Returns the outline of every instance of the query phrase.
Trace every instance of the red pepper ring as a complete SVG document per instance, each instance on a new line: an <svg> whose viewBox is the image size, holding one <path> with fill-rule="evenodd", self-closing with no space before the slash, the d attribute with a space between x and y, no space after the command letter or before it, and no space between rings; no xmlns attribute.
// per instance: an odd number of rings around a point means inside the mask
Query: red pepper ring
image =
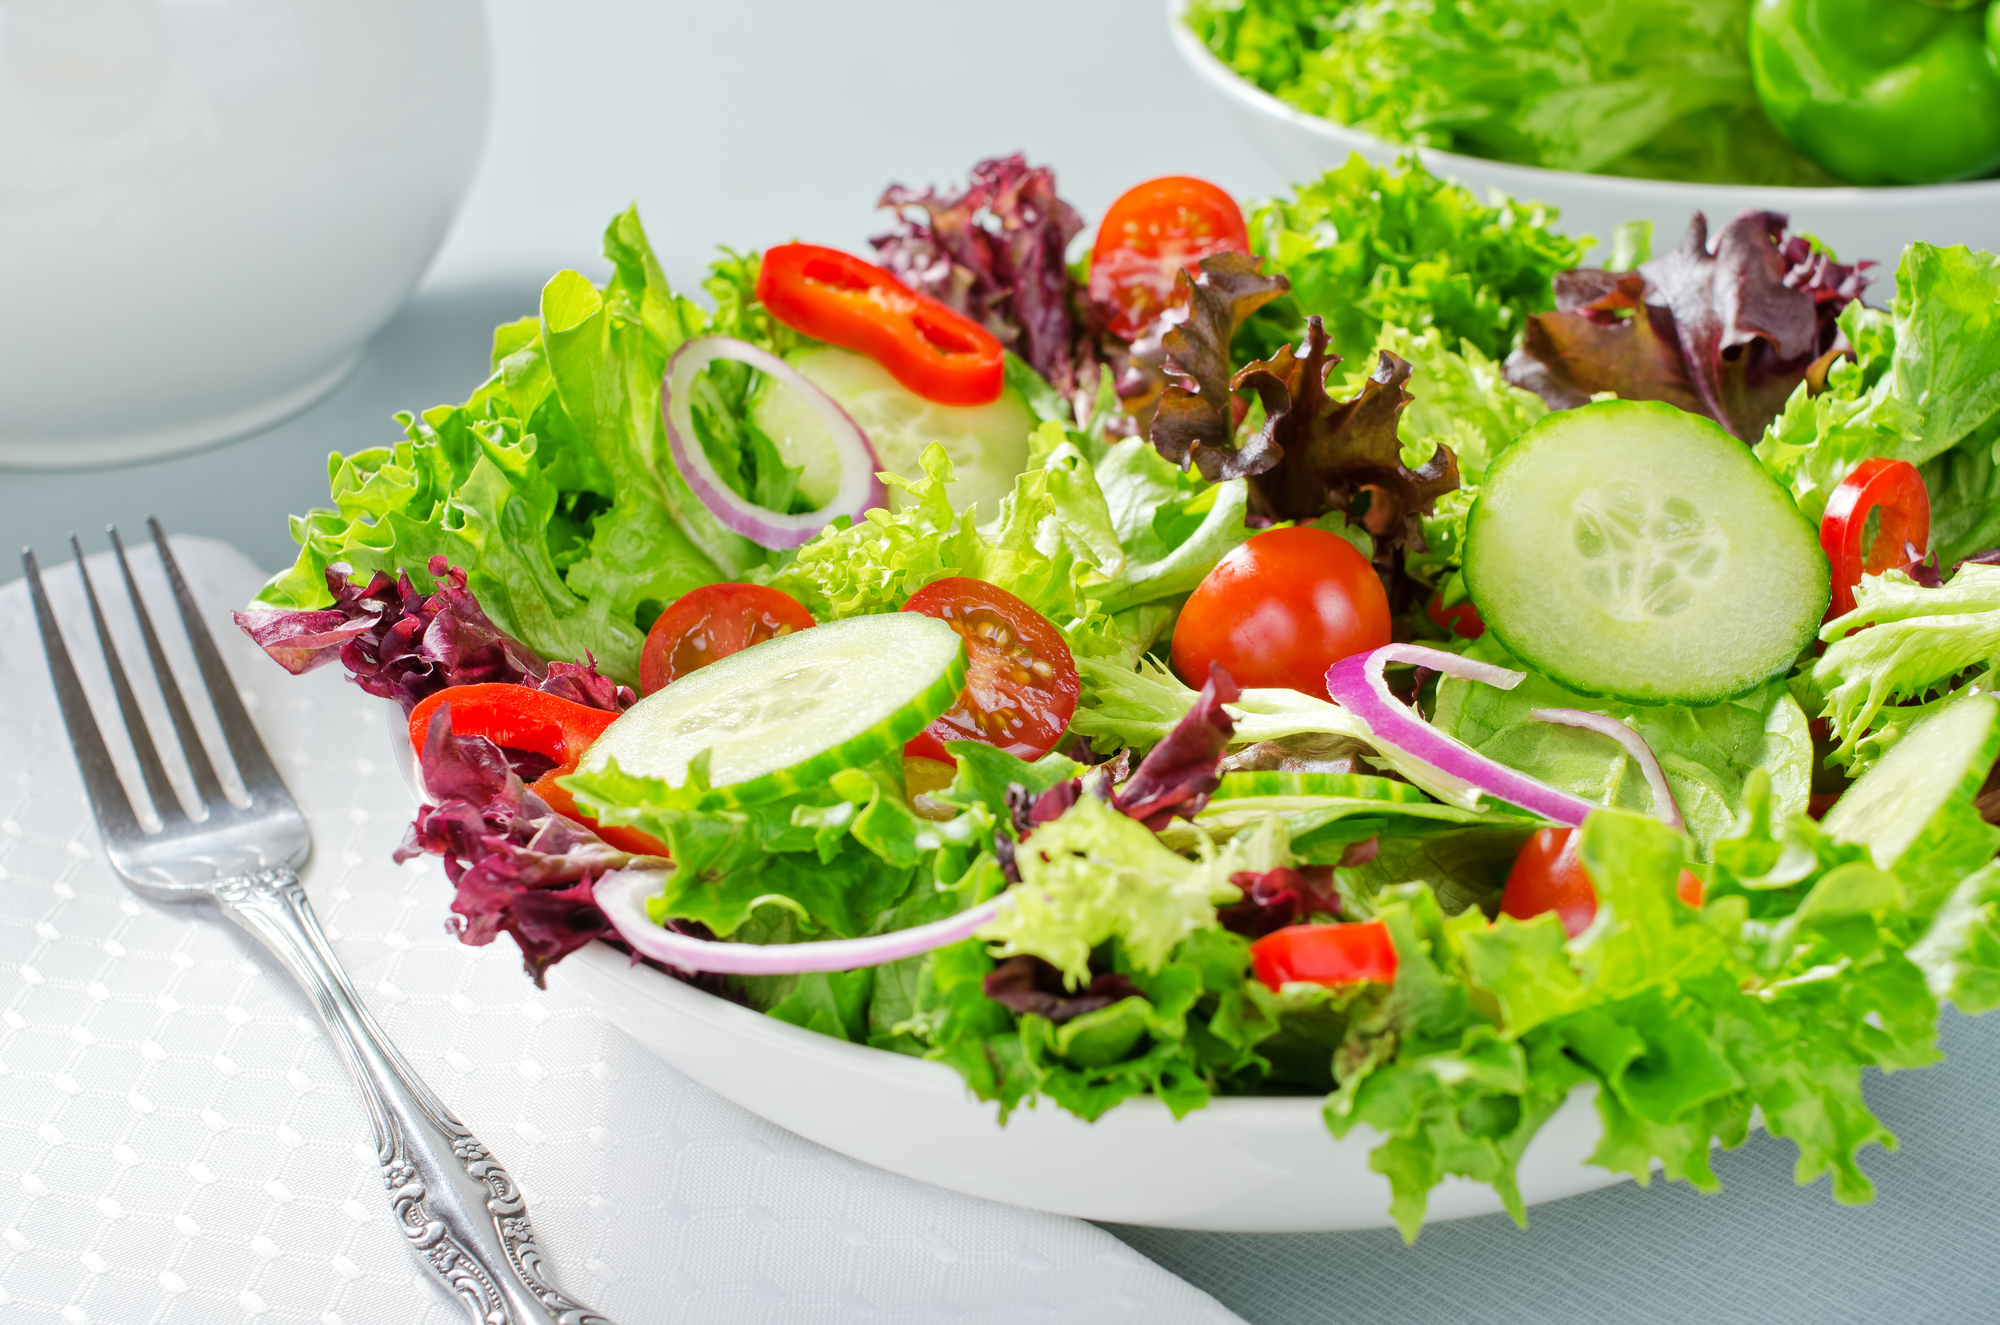
<svg viewBox="0 0 2000 1325"><path fill-rule="evenodd" d="M757 297L776 320L804 334L872 357L902 385L927 400L946 405L979 405L999 399L1004 383L1004 351L998 340L983 327L938 300L909 288L886 270L833 248L794 242L764 251L756 286Z"/></svg>
<svg viewBox="0 0 2000 1325"><path fill-rule="evenodd" d="M557 764L529 785L554 811L584 824L610 845L633 854L666 856L666 847L652 836L633 828L601 825L578 809L573 796L556 781L574 772L584 752L620 714L583 705L521 685L503 682L449 687L422 700L411 713L408 727L412 748L421 757L433 717L439 708L449 704L455 734L482 736L503 748L533 752Z"/></svg>
<svg viewBox="0 0 2000 1325"><path fill-rule="evenodd" d="M1249 948L1254 976L1275 991L1287 983L1300 982L1333 986L1364 982L1393 983L1398 969L1398 955L1385 925L1380 921L1297 925L1282 928L1254 941Z"/></svg>
<svg viewBox="0 0 2000 1325"><path fill-rule="evenodd" d="M1903 460L1871 458L1856 466L1830 495L1820 527L1820 541L1832 570L1832 599L1827 616L1828 621L1855 610L1854 591L1863 574L1878 574L1921 558L1928 550L1930 513L1927 489L1917 468ZM1871 513L1877 513L1877 533L1871 545L1864 547Z"/></svg>

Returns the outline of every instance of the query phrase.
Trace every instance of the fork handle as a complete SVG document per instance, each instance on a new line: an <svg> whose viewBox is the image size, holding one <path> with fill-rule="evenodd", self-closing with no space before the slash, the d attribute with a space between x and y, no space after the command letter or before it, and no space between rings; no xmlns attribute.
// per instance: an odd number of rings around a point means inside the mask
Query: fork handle
<svg viewBox="0 0 2000 1325"><path fill-rule="evenodd" d="M332 950L293 869L275 868L218 882L213 891L222 911L275 955L310 996L360 1090L376 1134L378 1157L394 1216L425 1266L481 1325L612 1325L607 1317L568 1298L552 1285L539 1252L521 1193L505 1169L433 1093L395 1047L362 1002Z"/></svg>

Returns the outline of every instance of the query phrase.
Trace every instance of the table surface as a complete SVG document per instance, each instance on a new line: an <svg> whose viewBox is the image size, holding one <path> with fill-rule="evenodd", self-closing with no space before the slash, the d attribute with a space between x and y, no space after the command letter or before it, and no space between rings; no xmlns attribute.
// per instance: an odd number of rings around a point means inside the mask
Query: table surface
<svg viewBox="0 0 2000 1325"><path fill-rule="evenodd" d="M1226 124L1170 50L1155 0L1019 0L1004 7L880 0L865 4L769 3L747 24L736 7L588 0L491 2L497 89L493 138L465 211L416 298L373 344L353 376L312 409L264 433L191 456L107 471L0 475L0 544L33 544L53 561L72 528L99 547L107 519L130 531L154 513L173 531L223 537L273 571L293 555L283 516L325 502L325 454L393 440L392 412L462 398L483 375L491 326L533 310L538 284L564 265L599 273L596 243L606 218L636 197L670 278L691 287L717 243L754 247L795 237L856 247L881 223L871 206L884 183L948 182L978 157L1020 149L1057 167L1064 194L1092 217L1125 186L1156 173L1197 173L1250 196L1283 183ZM1534 1210L1527 1233L1496 1217L1433 1227L1410 1249L1388 1231L1287 1237L1112 1230L1258 1325L1297 1321L1834 1319L1963 1320L1995 1313L1989 1270L2000 1247L2000 1131L1991 1124L2000 1089L2000 1024L1946 1016L1943 1067L1870 1081L1869 1099L1904 1147L1863 1159L1881 1190L1871 1207L1837 1207L1822 1182L1795 1190L1790 1143L1760 1136L1715 1164L1725 1191L1705 1198L1680 1187L1624 1185Z"/></svg>

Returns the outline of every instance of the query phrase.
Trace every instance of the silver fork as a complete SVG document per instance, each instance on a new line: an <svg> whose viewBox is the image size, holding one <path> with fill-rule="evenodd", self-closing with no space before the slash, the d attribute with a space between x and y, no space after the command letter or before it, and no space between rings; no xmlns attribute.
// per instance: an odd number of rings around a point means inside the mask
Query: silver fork
<svg viewBox="0 0 2000 1325"><path fill-rule="evenodd" d="M554 1286L539 1253L520 1191L504 1168L421 1080L361 1002L316 919L295 872L311 854L311 832L248 717L156 520L148 521L202 680L247 797L241 806L227 797L195 728L141 597L115 527L109 532L134 614L200 804L191 817L172 787L119 659L75 537L71 541L112 686L159 828L148 828L134 811L69 658L31 549L22 559L59 704L111 864L133 891L158 902L214 900L224 915L257 938L306 990L360 1089L374 1128L382 1174L396 1220L427 1269L484 1325L611 1325L604 1316L567 1298Z"/></svg>

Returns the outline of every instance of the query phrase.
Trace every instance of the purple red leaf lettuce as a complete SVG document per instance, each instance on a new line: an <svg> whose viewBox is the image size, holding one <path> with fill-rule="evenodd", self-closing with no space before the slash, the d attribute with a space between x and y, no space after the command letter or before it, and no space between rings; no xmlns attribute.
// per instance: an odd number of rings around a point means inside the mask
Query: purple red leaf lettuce
<svg viewBox="0 0 2000 1325"><path fill-rule="evenodd" d="M983 978L982 988L985 996L1017 1015L1038 1015L1058 1025L1140 994L1129 976L1121 973L1097 973L1086 987L1075 990L1067 989L1062 972L1050 962L1031 955L1020 955L1001 962Z"/></svg>
<svg viewBox="0 0 2000 1325"><path fill-rule="evenodd" d="M1209 676L1191 709L1143 759L1131 777L1113 792L1111 806L1158 833L1175 817L1193 820L1220 783L1218 767L1236 727L1224 706L1240 698L1240 689L1222 666L1212 662Z"/></svg>
<svg viewBox="0 0 2000 1325"><path fill-rule="evenodd" d="M1184 270L1176 277L1176 289L1186 310L1185 317L1169 328L1162 339L1165 372L1170 375L1153 416L1148 436L1161 455L1178 467L1194 466L1207 480L1216 481L1259 473L1277 462L1263 434L1238 446L1230 348L1233 335L1245 318L1290 289L1285 276L1261 272L1262 258L1235 252L1222 252L1200 259L1201 278L1191 281ZM1130 384L1121 384L1121 393L1129 393Z"/></svg>
<svg viewBox="0 0 2000 1325"><path fill-rule="evenodd" d="M548 967L571 951L614 931L592 897L593 882L635 860L551 808L523 784L498 746L484 737L455 735L447 706L433 718L421 757L422 782L432 802L421 805L396 858L399 862L427 853L440 856L455 891L453 929L464 943L483 947L503 931L514 936L529 974L541 985Z"/></svg>
<svg viewBox="0 0 2000 1325"><path fill-rule="evenodd" d="M466 572L433 556L429 568L438 585L432 594L419 593L406 573L393 579L379 570L365 584L338 563L325 571L334 606L316 610L254 609L234 613L239 628L285 668L297 675L338 659L353 681L370 694L399 701L406 715L431 694L450 686L483 683L520 683L596 708L619 712L636 702L634 692L603 677L592 663L549 662L493 624L466 585Z"/></svg>
<svg viewBox="0 0 2000 1325"><path fill-rule="evenodd" d="M983 326L1068 396L1079 384L1070 276L1065 261L1066 246L1084 225L1080 214L1056 194L1055 177L1049 167L1030 167L1019 153L976 163L965 188L956 193L891 185L877 205L897 211L897 227L871 241L883 265L907 284L942 301ZM1093 388L1094 369L1081 384Z"/></svg>
<svg viewBox="0 0 2000 1325"><path fill-rule="evenodd" d="M1255 445L1274 458L1251 478L1252 504L1279 519L1310 520L1332 509L1357 517L1382 546L1421 545L1419 517L1432 511L1438 497L1460 486L1455 453L1441 443L1419 469L1403 464L1397 417L1412 399L1404 386L1411 374L1411 365L1395 355L1382 351L1376 369L1352 400L1335 400L1325 390L1325 379L1338 359L1327 352L1327 337L1320 317L1309 317L1303 357L1287 345L1273 359L1251 363L1235 376L1233 385L1256 391L1267 417ZM1358 500L1368 494L1364 515Z"/></svg>
<svg viewBox="0 0 2000 1325"><path fill-rule="evenodd" d="M1343 905L1334 885L1334 867L1327 865L1283 867L1263 872L1242 871L1231 875L1229 881L1243 891L1242 901L1218 908L1218 921L1225 929L1254 940L1283 928L1309 920L1314 914L1339 915Z"/></svg>
<svg viewBox="0 0 2000 1325"><path fill-rule="evenodd" d="M1529 316L1507 370L1510 381L1537 392L1554 408L1573 407L1607 390L1625 399L1658 400L1710 417L1741 440L1754 441L1816 364L1842 346L1836 317L1866 286L1871 263L1838 264L1801 236L1787 236L1784 214L1745 210L1724 228L1711 247L1705 216L1696 212L1680 247L1627 273L1580 268L1555 278L1556 310Z"/></svg>

